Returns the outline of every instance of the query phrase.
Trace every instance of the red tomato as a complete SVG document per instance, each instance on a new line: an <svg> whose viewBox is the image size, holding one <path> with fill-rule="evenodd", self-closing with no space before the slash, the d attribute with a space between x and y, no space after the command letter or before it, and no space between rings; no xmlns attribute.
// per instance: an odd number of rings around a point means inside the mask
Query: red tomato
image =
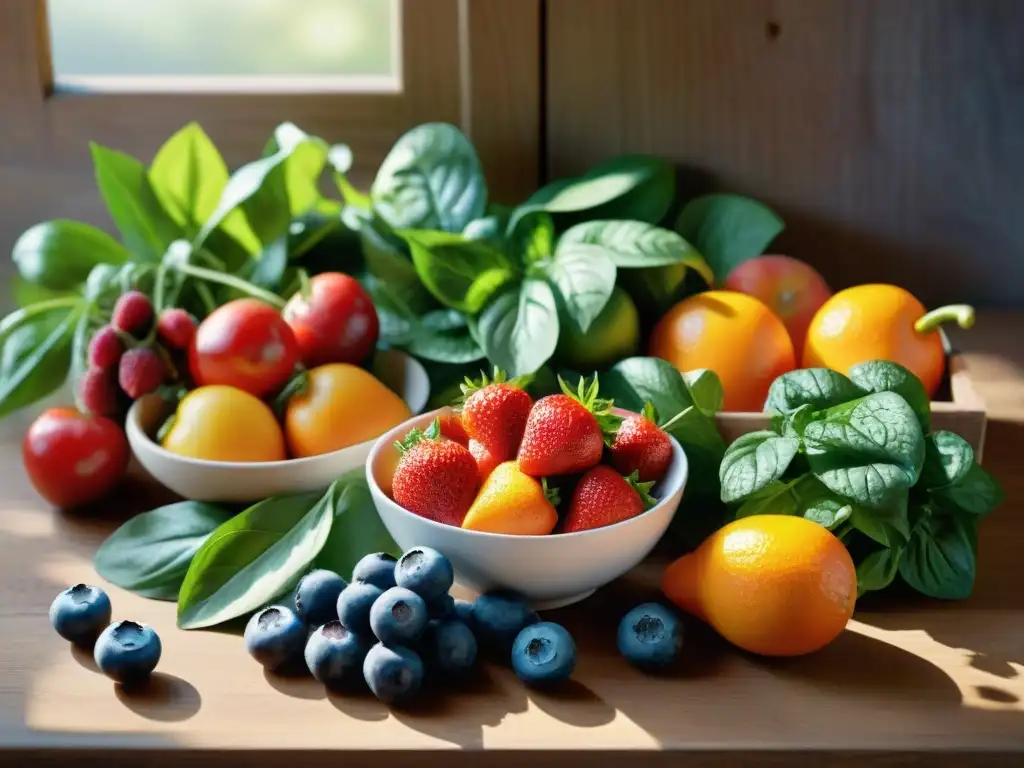
<svg viewBox="0 0 1024 768"><path fill-rule="evenodd" d="M223 305L208 316L199 326L189 352L189 367L197 385L225 385L235 387L262 399L276 392L291 378L299 356L298 346L292 330L279 313L267 304L255 299L238 299Z"/></svg>
<svg viewBox="0 0 1024 768"><path fill-rule="evenodd" d="M71 408L54 408L46 411L35 420L28 430L22 446L23 460L29 478L38 493L56 507L68 508L94 501L109 492L124 475L130 456L129 446L124 432L115 422L103 417L83 414Z"/></svg>
<svg viewBox="0 0 1024 768"><path fill-rule="evenodd" d="M332 363L344 363L359 364L366 360L374 350L379 335L379 319L371 299L356 279L341 273L323 273L310 279L308 300L304 298L301 291L292 296L282 314L294 332L304 364L310 368Z"/></svg>

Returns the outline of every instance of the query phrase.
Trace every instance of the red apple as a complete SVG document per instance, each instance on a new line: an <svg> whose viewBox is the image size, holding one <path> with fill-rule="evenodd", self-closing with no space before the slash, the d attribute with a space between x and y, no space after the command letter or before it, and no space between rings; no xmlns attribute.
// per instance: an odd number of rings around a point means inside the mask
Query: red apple
<svg viewBox="0 0 1024 768"><path fill-rule="evenodd" d="M814 268L802 261L783 255L764 255L744 262L731 271L724 282L723 288L744 293L758 298L770 308L786 325L799 359L810 322L818 310L833 293L823 278Z"/></svg>

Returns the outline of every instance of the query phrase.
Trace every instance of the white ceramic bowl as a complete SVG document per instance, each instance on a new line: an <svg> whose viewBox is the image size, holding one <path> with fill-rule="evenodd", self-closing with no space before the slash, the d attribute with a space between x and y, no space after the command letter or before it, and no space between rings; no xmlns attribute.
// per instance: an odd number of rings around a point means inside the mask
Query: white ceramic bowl
<svg viewBox="0 0 1024 768"><path fill-rule="evenodd" d="M168 408L157 395L137 400L129 411L126 423L126 433L133 452L142 466L159 482L186 499L216 502L250 502L274 495L320 490L348 471L362 467L376 441L371 440L323 455L272 462L230 462L201 460L178 455L162 448L152 437L168 414ZM370 367L374 375L403 398L414 414L425 408L429 394L429 379L422 365L403 351L379 352Z"/></svg>
<svg viewBox="0 0 1024 768"><path fill-rule="evenodd" d="M403 551L418 546L429 546L445 554L452 562L458 583L477 592L499 589L511 589L523 594L536 609L552 609L580 601L639 564L650 552L665 532L678 508L688 475L688 465L682 447L672 438L673 458L666 476L653 490L657 505L643 514L618 524L581 532L538 536L503 535L473 531L435 522L404 509L390 498L391 478L399 457L393 443L414 427L424 428L438 415L450 410L446 408L411 419L378 439L367 462L367 479L378 513L393 538Z"/></svg>

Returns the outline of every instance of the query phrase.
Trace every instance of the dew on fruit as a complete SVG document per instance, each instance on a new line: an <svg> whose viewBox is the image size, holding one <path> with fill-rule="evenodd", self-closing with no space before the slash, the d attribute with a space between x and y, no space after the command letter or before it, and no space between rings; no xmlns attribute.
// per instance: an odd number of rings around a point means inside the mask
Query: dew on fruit
<svg viewBox="0 0 1024 768"><path fill-rule="evenodd" d="M552 661L556 654L553 645L547 638L532 638L527 646L526 652L529 659L533 664L543 665Z"/></svg>
<svg viewBox="0 0 1024 768"><path fill-rule="evenodd" d="M643 643L659 643L665 636L665 628L661 619L645 615L637 622L632 626L638 640Z"/></svg>
<svg viewBox="0 0 1024 768"><path fill-rule="evenodd" d="M127 649L133 649L142 645L141 639L144 629L141 625L133 621L121 621L113 630L112 634L114 639L118 644Z"/></svg>

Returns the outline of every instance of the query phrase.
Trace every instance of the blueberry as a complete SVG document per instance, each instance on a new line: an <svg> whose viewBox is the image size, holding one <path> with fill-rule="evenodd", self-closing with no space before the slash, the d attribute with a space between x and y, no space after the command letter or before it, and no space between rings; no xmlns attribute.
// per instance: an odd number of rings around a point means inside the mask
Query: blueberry
<svg viewBox="0 0 1024 768"><path fill-rule="evenodd" d="M427 603L428 614L430 619L437 619L444 618L452 614L455 608L455 601L450 594L446 594L437 599L432 600Z"/></svg>
<svg viewBox="0 0 1024 768"><path fill-rule="evenodd" d="M336 573L328 570L314 570L304 576L298 583L295 593L295 606L297 615L312 627L317 627L337 619L337 603L339 595L347 585L346 581Z"/></svg>
<svg viewBox="0 0 1024 768"><path fill-rule="evenodd" d="M475 622L473 614L473 603L465 600L455 599L453 602L453 610L454 616L463 622L468 627L472 630L475 630Z"/></svg>
<svg viewBox="0 0 1024 768"><path fill-rule="evenodd" d="M400 646L388 646L378 643L371 648L363 663L363 673L365 681L377 698L389 704L401 704L413 698L422 685L424 674L423 664L419 656L410 649Z"/></svg>
<svg viewBox="0 0 1024 768"><path fill-rule="evenodd" d="M473 632L461 621L456 618L430 620L421 639L420 646L424 661L427 666L444 674L456 676L465 673L474 666L477 656L477 643Z"/></svg>
<svg viewBox="0 0 1024 768"><path fill-rule="evenodd" d="M83 584L78 584L59 593L50 606L49 617L54 628L61 637L78 645L90 645L110 622L112 611L110 600L106 593L100 588Z"/></svg>
<svg viewBox="0 0 1024 768"><path fill-rule="evenodd" d="M527 627L521 631L514 641L511 658L513 670L527 685L540 685L562 682L570 677L576 664L576 647L572 637L562 626L551 622L541 622Z"/></svg>
<svg viewBox="0 0 1024 768"><path fill-rule="evenodd" d="M258 612L251 617L245 629L244 639L247 650L265 669L272 671L290 669L297 661L302 659L307 637L307 631L303 622L289 608L282 606L270 606Z"/></svg>
<svg viewBox="0 0 1024 768"><path fill-rule="evenodd" d="M439 552L427 547L417 547L406 552L397 563L395 573L397 585L412 590L428 601L439 598L450 590L454 582L453 568L449 560Z"/></svg>
<svg viewBox="0 0 1024 768"><path fill-rule="evenodd" d="M388 645L404 645L413 643L422 633L428 621L428 612L426 603L420 596L410 590L400 587L393 587L385 592L374 602L370 614L370 625L373 633L381 643Z"/></svg>
<svg viewBox="0 0 1024 768"><path fill-rule="evenodd" d="M358 581L353 581L339 595L336 608L338 617L344 627L360 636L371 637L370 615L371 609L377 599L383 594L383 590L375 585Z"/></svg>
<svg viewBox="0 0 1024 768"><path fill-rule="evenodd" d="M156 632L150 626L130 621L119 621L108 626L97 639L94 650L94 660L101 671L113 680L124 685L139 683L147 679L155 668L161 656L162 644Z"/></svg>
<svg viewBox="0 0 1024 768"><path fill-rule="evenodd" d="M315 679L329 686L339 686L358 678L365 657L369 648L368 642L344 628L339 621L335 620L321 626L311 634L305 648L304 656L308 668Z"/></svg>
<svg viewBox="0 0 1024 768"><path fill-rule="evenodd" d="M539 621L539 617L529 606L524 597L510 592L496 592L480 595L473 604L472 610L473 622L471 626L481 641L505 654L511 647L513 642L522 629Z"/></svg>
<svg viewBox="0 0 1024 768"><path fill-rule="evenodd" d="M617 636L618 649L625 658L641 669L657 669L666 666L675 660L681 647L683 630L681 623L673 611L657 603L645 603L629 611L623 618L619 626Z"/></svg>
<svg viewBox="0 0 1024 768"><path fill-rule="evenodd" d="M355 566L352 573L352 581L361 581L372 584L383 590L396 586L395 574L396 558L390 554L382 552L365 555Z"/></svg>

